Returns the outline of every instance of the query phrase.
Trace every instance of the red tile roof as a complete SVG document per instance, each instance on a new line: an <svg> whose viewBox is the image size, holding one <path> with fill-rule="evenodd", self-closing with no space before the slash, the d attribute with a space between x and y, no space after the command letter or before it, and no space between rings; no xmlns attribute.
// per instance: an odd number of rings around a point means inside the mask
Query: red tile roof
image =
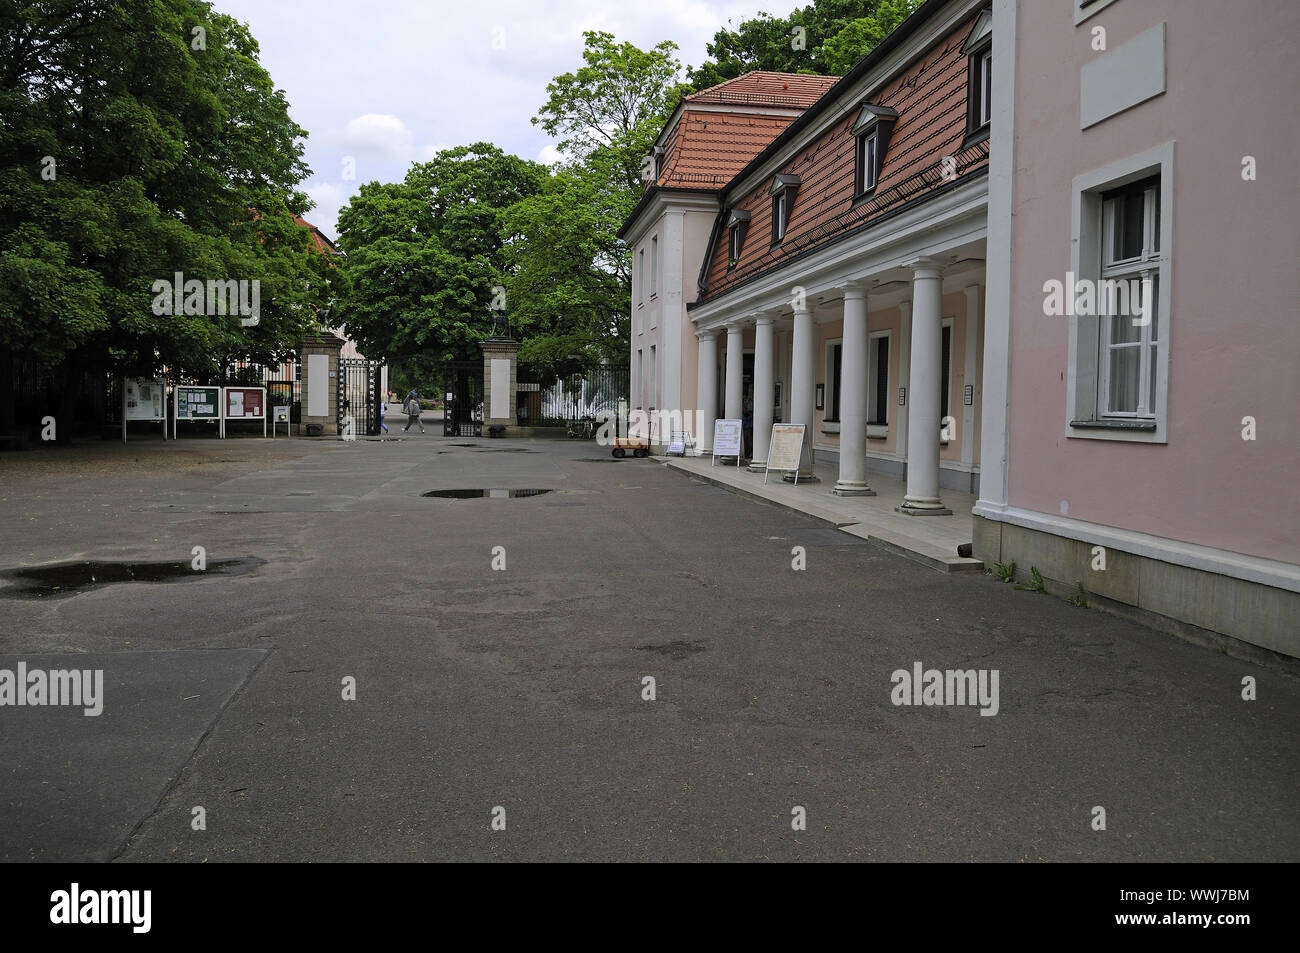
<svg viewBox="0 0 1300 953"><path fill-rule="evenodd" d="M660 175L655 184L664 187L693 188L722 188L792 122L795 117L696 111L686 108L665 145L666 157Z"/></svg>
<svg viewBox="0 0 1300 953"><path fill-rule="evenodd" d="M687 103L786 106L805 109L815 103L840 77L753 70L733 79L685 97Z"/></svg>
<svg viewBox="0 0 1300 953"><path fill-rule="evenodd" d="M338 254L338 249L318 228L299 216L295 214L294 219L297 224L310 230L313 243L317 252L325 254Z"/></svg>

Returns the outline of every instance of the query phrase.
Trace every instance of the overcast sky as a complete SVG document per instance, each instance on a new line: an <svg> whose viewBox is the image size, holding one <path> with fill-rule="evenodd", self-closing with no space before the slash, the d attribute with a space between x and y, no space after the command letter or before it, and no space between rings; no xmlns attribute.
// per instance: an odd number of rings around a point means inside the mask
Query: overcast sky
<svg viewBox="0 0 1300 953"><path fill-rule="evenodd" d="M784 17L800 0L657 0L459 0L214 0L214 7L248 24L261 49L261 62L288 98L293 119L308 131L306 159L314 174L304 186L318 205L306 218L335 238L337 212L363 181L400 181L412 161L422 161L443 148L486 140L528 160L553 161L555 150L543 131L529 122L544 101L546 84L556 75L580 68L583 30L605 30L646 50L665 38L677 42L682 65L698 65L706 56L705 45L729 18L734 26L762 9ZM355 178L347 178L347 158L355 162Z"/></svg>

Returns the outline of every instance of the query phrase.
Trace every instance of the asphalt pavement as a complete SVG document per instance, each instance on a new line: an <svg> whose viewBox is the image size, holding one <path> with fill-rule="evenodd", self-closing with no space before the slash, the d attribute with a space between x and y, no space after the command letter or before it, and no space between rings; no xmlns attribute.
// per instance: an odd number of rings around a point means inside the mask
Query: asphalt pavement
<svg viewBox="0 0 1300 953"><path fill-rule="evenodd" d="M403 435L390 415L390 440L156 440L0 455L0 668L103 670L103 713L92 717L73 707L0 707L0 860L503 860L1294 861L1300 859L1300 681L1284 671L1253 665L1104 614L977 576L945 575L796 513L741 497L646 460L615 461L593 442L443 438L436 429ZM998 671L997 714L984 716L976 705L894 705L894 671L923 669ZM158 581L88 582L32 591L12 570L69 561L192 563L196 546L212 568ZM467 499L423 495L442 490L499 491ZM1241 698L1246 676L1255 679L1256 701Z"/></svg>

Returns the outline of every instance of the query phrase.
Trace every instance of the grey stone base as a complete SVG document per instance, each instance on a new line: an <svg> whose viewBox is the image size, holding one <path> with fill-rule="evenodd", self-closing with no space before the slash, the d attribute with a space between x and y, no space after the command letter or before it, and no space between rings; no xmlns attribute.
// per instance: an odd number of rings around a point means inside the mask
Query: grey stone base
<svg viewBox="0 0 1300 953"><path fill-rule="evenodd" d="M875 491L869 488L843 488L836 486L831 491L832 494L840 497L867 497L877 495Z"/></svg>
<svg viewBox="0 0 1300 953"><path fill-rule="evenodd" d="M1031 567L1040 570L1048 592L1064 598L1076 595L1081 585L1091 606L1130 618L1150 627L1261 664L1279 664L1300 674L1300 631L1294 623L1300 616L1300 593L1105 547L1106 570L1092 570L1094 544L974 515L973 520L974 555L988 564L1016 562L1016 581L1028 582Z"/></svg>
<svg viewBox="0 0 1300 953"><path fill-rule="evenodd" d="M953 515L953 510L944 507L936 508L914 508L903 505L895 507L895 511L906 515L920 516L943 515Z"/></svg>
<svg viewBox="0 0 1300 953"><path fill-rule="evenodd" d="M810 472L799 472L797 483L800 485L818 483L822 481L814 473ZM795 473L791 471L784 471L782 477L783 481L789 483L795 483Z"/></svg>

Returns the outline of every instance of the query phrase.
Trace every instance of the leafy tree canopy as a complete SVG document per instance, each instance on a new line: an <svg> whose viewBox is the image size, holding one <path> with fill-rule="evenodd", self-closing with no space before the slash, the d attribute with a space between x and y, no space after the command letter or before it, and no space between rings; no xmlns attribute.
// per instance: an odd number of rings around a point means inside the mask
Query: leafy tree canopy
<svg viewBox="0 0 1300 953"><path fill-rule="evenodd" d="M814 0L812 5L794 9L788 16L780 17L763 12L733 28L720 29L706 48L710 59L687 71L691 89L697 91L737 77L752 70L841 75L868 53L919 4L921 0Z"/></svg>
<svg viewBox="0 0 1300 953"><path fill-rule="evenodd" d="M519 240L506 226L506 211L517 202L541 191L547 174L543 166L506 154L492 144L479 143L441 151L429 162L413 165L402 183L366 183L339 216L339 245L347 256L344 268L348 286L338 305L346 331L365 353L429 369L443 361L476 357L478 343L494 330L506 331L500 300L509 262L508 247Z"/></svg>
<svg viewBox="0 0 1300 953"><path fill-rule="evenodd" d="M316 305L328 298L332 272L322 257L308 251L308 234L292 220L310 205L298 184L310 173L302 159L304 131L289 117L287 102L258 61L258 45L244 25L213 10L207 0L0 0L0 361L7 372L13 353L48 367L110 367L121 372L150 373L164 366L201 371L236 355L266 359L291 347L312 324ZM260 281L260 323L242 328L235 314L153 314L155 280L172 280L177 271L188 279Z"/></svg>

